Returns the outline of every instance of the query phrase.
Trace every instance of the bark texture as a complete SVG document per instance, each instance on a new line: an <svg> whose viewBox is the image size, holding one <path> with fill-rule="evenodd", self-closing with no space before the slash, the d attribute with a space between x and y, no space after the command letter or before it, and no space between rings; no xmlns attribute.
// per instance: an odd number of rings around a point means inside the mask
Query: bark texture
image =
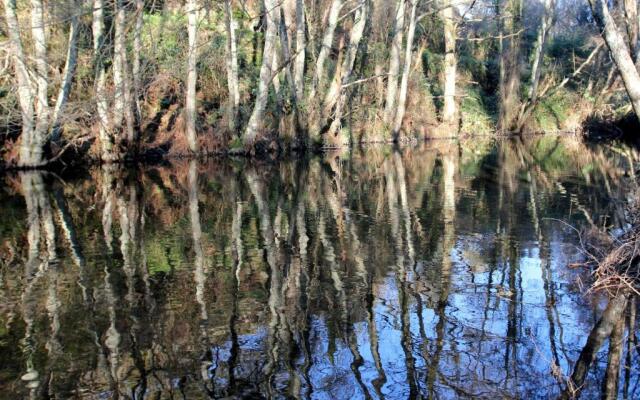
<svg viewBox="0 0 640 400"><path fill-rule="evenodd" d="M610 12L606 1L600 0L589 0L595 19L602 32L604 38L619 72L637 118L640 120L640 77L625 41L623 34L620 32Z"/></svg>
<svg viewBox="0 0 640 400"><path fill-rule="evenodd" d="M260 71L257 96L256 96L254 108L246 128L244 136L244 145L250 147L254 145L258 134L263 127L265 114L268 101L269 87L275 75L274 69L275 59L275 51L277 47L278 16L279 12L278 8L279 1L275 0L264 0L265 16L267 26L266 29L262 63Z"/></svg>
<svg viewBox="0 0 640 400"><path fill-rule="evenodd" d="M406 103L408 91L408 84L411 71L412 61L412 51L416 27L416 11L419 0L412 0L411 11L407 36L404 59L404 65L398 99L398 104L393 127L392 136L394 141L398 140L406 109Z"/></svg>
<svg viewBox="0 0 640 400"><path fill-rule="evenodd" d="M227 82L229 94L229 117L230 129L234 132L237 128L238 112L240 103L239 80L238 57L236 33L236 22L233 16L232 0L225 0L225 11L227 35L226 57L227 77Z"/></svg>
<svg viewBox="0 0 640 400"><path fill-rule="evenodd" d="M185 105L185 115L187 139L190 150L193 152L198 152L198 142L196 130L196 95L197 73L197 64L198 50L197 33L198 13L196 0L188 0L186 5L188 18L188 38L189 42L188 49L186 94Z"/></svg>
<svg viewBox="0 0 640 400"><path fill-rule="evenodd" d="M396 103L399 79L400 63L400 57L403 39L405 20L405 6L406 0L398 0L396 10L394 32L390 51L390 55L387 86L386 99L384 117L386 123L390 123L396 112Z"/></svg>
<svg viewBox="0 0 640 400"><path fill-rule="evenodd" d="M455 14L454 5L451 0L445 0L443 3L442 17L444 28L444 41L445 47L444 70L444 102L442 118L443 122L447 124L455 124L457 119L456 92L457 66L456 50L457 32L457 24L454 18Z"/></svg>

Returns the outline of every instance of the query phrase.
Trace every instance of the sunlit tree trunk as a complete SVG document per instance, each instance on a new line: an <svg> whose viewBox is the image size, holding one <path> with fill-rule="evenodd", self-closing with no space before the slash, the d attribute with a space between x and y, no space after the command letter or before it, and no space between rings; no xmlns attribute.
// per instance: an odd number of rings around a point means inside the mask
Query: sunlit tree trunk
<svg viewBox="0 0 640 400"><path fill-rule="evenodd" d="M244 136L244 140L245 146L250 147L254 145L258 134L263 127L265 114L268 101L269 87L273 78L274 72L274 67L275 53L277 46L278 17L279 13L278 0L264 0L267 27L266 28L262 64L260 70L257 94L253 111L246 128Z"/></svg>
<svg viewBox="0 0 640 400"><path fill-rule="evenodd" d="M453 2L450 0L443 1L443 9L441 13L444 27L444 41L445 47L444 70L444 102L442 120L445 124L455 124L457 116L456 103L457 58L456 55L457 29L457 24L454 18L455 11Z"/></svg>
<svg viewBox="0 0 640 400"><path fill-rule="evenodd" d="M106 92L106 80L107 78L105 64L106 52L105 45L105 25L104 18L105 4L104 0L94 0L93 5L92 26L94 58L95 80L95 94L99 124L100 157L104 161L114 161L120 158L119 149L116 148L117 144L113 132L109 112L109 104Z"/></svg>
<svg viewBox="0 0 640 400"><path fill-rule="evenodd" d="M290 51L290 42L289 42L287 26L283 7L280 10L280 30L279 34L281 43L280 47L282 55L282 61L285 74L290 90L290 97L294 113L294 117L296 120L296 127L301 126L298 122L298 99L297 95L298 91L296 85L295 77L291 65L294 60L291 56Z"/></svg>
<svg viewBox="0 0 640 400"><path fill-rule="evenodd" d="M343 0L332 0L329 13L328 20L323 36L320 50L316 62L315 71L310 94L310 98L314 98L318 89L324 87L325 71L325 63L332 49L335 31L339 21L339 17L343 4Z"/></svg>
<svg viewBox="0 0 640 400"><path fill-rule="evenodd" d="M415 34L416 24L416 11L419 0L412 0L412 6L406 43L404 59L404 65L398 99L398 105L393 126L392 135L394 140L398 140L406 109L406 103L408 91L408 86L411 70L412 62L412 51Z"/></svg>
<svg viewBox="0 0 640 400"><path fill-rule="evenodd" d="M234 132L237 128L237 123L240 100L239 83L238 57L236 33L236 22L233 16L232 0L225 0L225 11L227 36L226 55L227 78L227 82L229 94L229 119L230 129Z"/></svg>
<svg viewBox="0 0 640 400"><path fill-rule="evenodd" d="M406 0L397 0L394 30L389 59L389 64L387 85L386 100L384 118L386 123L391 123L396 111L396 107L395 109L398 88L400 65L400 57L403 39L405 20L405 6Z"/></svg>
<svg viewBox="0 0 640 400"><path fill-rule="evenodd" d="M49 67L47 63L47 47L43 4L41 0L31 0L31 33L34 44L34 55L36 71L36 102L35 106L36 116L36 135L42 138L43 141L48 132L49 124L49 116L48 85L49 81L48 74Z"/></svg>
<svg viewBox="0 0 640 400"><path fill-rule="evenodd" d="M113 108L113 118L112 122L114 128L119 130L123 127L125 119L126 103L126 96L125 92L126 88L125 79L126 69L125 65L126 61L126 43L125 39L126 31L126 15L123 0L115 0L114 5L114 35L113 73L113 81L115 89Z"/></svg>
<svg viewBox="0 0 640 400"><path fill-rule="evenodd" d="M304 76L306 52L306 37L305 33L306 29L305 18L305 8L303 0L296 0L296 37L294 74L298 100L302 100L304 95Z"/></svg>
<svg viewBox="0 0 640 400"><path fill-rule="evenodd" d="M21 166L27 166L31 164L39 165L42 161L42 147L44 143L42 138L38 137L35 130L35 114L34 103L35 93L33 92L25 55L22 44L16 11L16 0L4 0L5 18L11 51L11 56L17 83L17 92L22 118L22 131L20 149L20 158L19 162Z"/></svg>
<svg viewBox="0 0 640 400"><path fill-rule="evenodd" d="M537 98L542 66L546 44L548 40L549 33L551 29L554 17L555 0L544 0L544 12L540 26L538 30L538 34L534 53L531 71L531 78L528 96L530 102L535 102Z"/></svg>
<svg viewBox="0 0 640 400"><path fill-rule="evenodd" d="M78 1L74 0L71 4L74 6L71 12L69 33L67 51L63 73L63 78L59 89L55 106L52 118L52 133L51 140L55 142L59 139L61 117L67 102L71 89L77 63L78 49L77 43L78 39L79 21L79 16L75 13L79 5Z"/></svg>
<svg viewBox="0 0 640 400"><path fill-rule="evenodd" d="M18 101L22 118L22 128L18 158L18 165L22 167L37 167L46 164L44 148L49 141L59 139L59 120L70 93L77 57L78 17L75 13L69 17L70 29L64 69L56 101L52 110L49 103L49 66L47 56L47 34L48 22L45 17L46 10L43 2L39 0L30 0L30 37L34 53L26 54L23 46L17 14L15 0L3 0L9 48L8 54L12 63L16 79ZM33 70L27 60L32 60Z"/></svg>
<svg viewBox="0 0 640 400"><path fill-rule="evenodd" d="M194 153L198 151L198 142L196 130L196 118L197 120L196 99L197 69L198 48L197 37L198 33L197 28L198 19L197 0L188 0L186 6L186 11L188 15L188 46L187 75L185 107L186 134L190 150Z"/></svg>
<svg viewBox="0 0 640 400"><path fill-rule="evenodd" d="M602 0L589 0L594 16L598 25L603 32L603 36L622 79L637 118L640 120L640 76L625 42L624 37L617 27L616 23L611 15L606 1Z"/></svg>
<svg viewBox="0 0 640 400"><path fill-rule="evenodd" d="M341 79L333 78L332 87L324 103L325 116L330 115L327 111L333 109L333 120L326 134L325 141L326 144L333 144L336 135L341 127L343 110L346 102L347 96L344 86L350 81L361 40L363 37L368 15L368 0L360 0L354 18L354 24L350 33L349 43L341 69Z"/></svg>

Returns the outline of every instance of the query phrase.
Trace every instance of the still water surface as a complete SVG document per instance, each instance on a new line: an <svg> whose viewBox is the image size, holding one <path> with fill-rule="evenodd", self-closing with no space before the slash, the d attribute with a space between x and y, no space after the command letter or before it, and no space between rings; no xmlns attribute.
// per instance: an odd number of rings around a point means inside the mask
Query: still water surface
<svg viewBox="0 0 640 400"><path fill-rule="evenodd" d="M606 394L626 398L640 398L640 356L635 339L635 303L619 311L601 296L587 295L581 285L589 275L568 265L581 259L576 231L596 225L624 229L623 206L634 185L634 164L640 159L635 151L619 145L587 146L570 137L544 137L506 141L438 142L411 149L376 148L288 162L256 163L245 161L182 162L131 169L105 167L71 175L30 172L0 177L0 398L297 398L332 399L479 398L552 398L568 394L567 387L580 388L582 399ZM604 323L615 324L616 342L589 334Z"/></svg>

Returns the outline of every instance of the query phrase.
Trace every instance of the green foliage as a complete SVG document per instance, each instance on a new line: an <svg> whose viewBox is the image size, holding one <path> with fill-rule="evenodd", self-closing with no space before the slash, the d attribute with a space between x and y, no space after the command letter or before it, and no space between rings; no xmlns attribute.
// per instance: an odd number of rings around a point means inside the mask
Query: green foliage
<svg viewBox="0 0 640 400"><path fill-rule="evenodd" d="M182 13L164 13L160 14L145 14L143 28L142 32L143 54L144 59L154 60L154 66L158 73L166 73L181 76L184 69L183 55L187 50L186 16Z"/></svg>
<svg viewBox="0 0 640 400"><path fill-rule="evenodd" d="M537 130L544 131L558 131L566 129L565 122L572 113L581 112L576 108L577 100L573 94L566 91L560 91L554 95L543 99L536 108L533 113L533 118L535 121Z"/></svg>
<svg viewBox="0 0 640 400"><path fill-rule="evenodd" d="M495 115L492 111L492 107L488 106L488 103L492 102L493 98L484 95L480 89L474 86L466 87L465 93L466 95L462 100L460 106L462 124L461 131L470 134L479 134L484 135L489 134L495 130Z"/></svg>

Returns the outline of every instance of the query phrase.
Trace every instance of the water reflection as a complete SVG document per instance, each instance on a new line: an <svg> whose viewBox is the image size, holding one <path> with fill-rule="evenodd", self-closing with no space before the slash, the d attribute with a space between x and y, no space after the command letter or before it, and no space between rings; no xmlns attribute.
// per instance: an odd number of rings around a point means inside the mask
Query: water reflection
<svg viewBox="0 0 640 400"><path fill-rule="evenodd" d="M611 300L583 296L576 281L580 273L566 268L578 256L575 233L564 225L624 227L623 208L639 155L624 146L588 147L570 137L544 137L501 142L436 143L420 148L396 150L383 148L280 163L192 162L130 170L107 166L90 171L90 176L70 178L33 171L5 177L0 224L2 247L0 286L0 392L3 396L117 398L198 397L258 398L449 398L593 396L635 398L639 379L635 300L622 295Z"/></svg>

